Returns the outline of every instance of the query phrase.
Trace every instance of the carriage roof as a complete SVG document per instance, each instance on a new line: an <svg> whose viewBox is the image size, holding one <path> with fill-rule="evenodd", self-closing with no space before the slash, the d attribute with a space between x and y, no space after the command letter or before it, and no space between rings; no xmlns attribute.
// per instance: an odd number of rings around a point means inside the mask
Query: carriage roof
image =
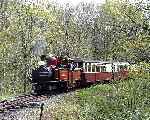
<svg viewBox="0 0 150 120"><path fill-rule="evenodd" d="M127 62L114 62L108 61L104 61L90 60L86 60L82 62L87 63L93 63L97 65L103 65L112 64L113 63L115 65L129 65L129 63Z"/></svg>
<svg viewBox="0 0 150 120"><path fill-rule="evenodd" d="M106 61L93 60L85 60L82 62L87 63L110 63Z"/></svg>
<svg viewBox="0 0 150 120"><path fill-rule="evenodd" d="M97 65L101 65L112 64L113 63L115 65L129 65L129 63L128 62L124 62L114 61L116 62L108 61L94 60L83 60L79 58L72 58L70 59L74 62L85 63L93 63Z"/></svg>

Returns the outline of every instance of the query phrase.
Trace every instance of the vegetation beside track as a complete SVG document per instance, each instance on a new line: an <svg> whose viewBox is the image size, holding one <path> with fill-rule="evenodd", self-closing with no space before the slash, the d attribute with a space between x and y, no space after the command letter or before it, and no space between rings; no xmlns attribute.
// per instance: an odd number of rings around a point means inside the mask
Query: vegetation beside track
<svg viewBox="0 0 150 120"><path fill-rule="evenodd" d="M122 81L118 81L108 84L102 84L94 86L92 86L89 88L84 89L76 91L75 95L74 96L66 97L64 103L60 103L54 107L49 109L44 112L44 116L52 115L50 116L53 118L59 120L63 119L64 120L117 120L133 120L149 120L150 118L150 93L149 95L150 87L150 81L149 72L144 72L145 68L143 70L143 66L145 67L145 64L141 64L142 68L140 67L138 70L130 72L130 78L127 80ZM150 67L146 65L147 67L146 69Z"/></svg>

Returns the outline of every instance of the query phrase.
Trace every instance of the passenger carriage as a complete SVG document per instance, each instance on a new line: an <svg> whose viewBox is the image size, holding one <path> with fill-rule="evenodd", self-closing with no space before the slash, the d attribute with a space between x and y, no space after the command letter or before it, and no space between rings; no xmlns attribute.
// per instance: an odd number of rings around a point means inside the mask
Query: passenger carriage
<svg viewBox="0 0 150 120"><path fill-rule="evenodd" d="M84 78L86 82L89 83L95 83L99 81L108 80L112 79L111 78L111 72L108 71L108 67L106 67L110 64L109 62L95 61L84 61L83 66L83 74L82 72L83 80Z"/></svg>
<svg viewBox="0 0 150 120"><path fill-rule="evenodd" d="M113 63L114 67L114 80L125 79L128 77L128 69L130 64L127 62L115 62Z"/></svg>
<svg viewBox="0 0 150 120"><path fill-rule="evenodd" d="M127 68L129 65L129 63L125 62L117 62L111 63L113 62L95 61L84 61L83 66L83 71L82 76L84 80L88 83L94 83L98 82L107 81L116 80L123 79L127 78L128 74Z"/></svg>

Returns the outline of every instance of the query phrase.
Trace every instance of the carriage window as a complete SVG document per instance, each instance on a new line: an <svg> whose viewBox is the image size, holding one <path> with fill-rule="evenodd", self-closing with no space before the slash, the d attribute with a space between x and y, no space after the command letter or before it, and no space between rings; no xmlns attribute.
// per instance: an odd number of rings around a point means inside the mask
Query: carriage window
<svg viewBox="0 0 150 120"><path fill-rule="evenodd" d="M88 72L91 72L91 63L89 63L88 68Z"/></svg>
<svg viewBox="0 0 150 120"><path fill-rule="evenodd" d="M96 66L96 72L100 72L100 66Z"/></svg>
<svg viewBox="0 0 150 120"><path fill-rule="evenodd" d="M124 69L127 70L128 68L127 64L126 66L125 64Z"/></svg>
<svg viewBox="0 0 150 120"><path fill-rule="evenodd" d="M124 68L124 66L123 65L119 65L118 67L118 71L125 69Z"/></svg>
<svg viewBox="0 0 150 120"><path fill-rule="evenodd" d="M124 69L124 66L122 65L120 65L120 70Z"/></svg>
<svg viewBox="0 0 150 120"><path fill-rule="evenodd" d="M85 70L87 73L87 63L85 63Z"/></svg>
<svg viewBox="0 0 150 120"><path fill-rule="evenodd" d="M79 68L79 64L78 63L74 63L74 66L77 68Z"/></svg>
<svg viewBox="0 0 150 120"><path fill-rule="evenodd" d="M120 71L120 66L117 66L117 71Z"/></svg>
<svg viewBox="0 0 150 120"><path fill-rule="evenodd" d="M82 68L83 67L83 63L78 63L78 68Z"/></svg>
<svg viewBox="0 0 150 120"><path fill-rule="evenodd" d="M92 72L95 72L95 67L97 66L93 65L92 66Z"/></svg>
<svg viewBox="0 0 150 120"><path fill-rule="evenodd" d="M123 70L127 70L127 65L119 65L117 69L119 71Z"/></svg>
<svg viewBox="0 0 150 120"><path fill-rule="evenodd" d="M101 66L101 72L106 72L106 66Z"/></svg>

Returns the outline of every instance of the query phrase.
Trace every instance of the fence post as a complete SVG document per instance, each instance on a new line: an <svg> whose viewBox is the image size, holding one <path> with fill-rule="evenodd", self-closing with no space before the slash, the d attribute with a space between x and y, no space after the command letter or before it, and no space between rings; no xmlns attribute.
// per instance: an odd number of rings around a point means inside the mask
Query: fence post
<svg viewBox="0 0 150 120"><path fill-rule="evenodd" d="M40 119L38 120L42 120L43 111L44 107L44 103L42 103L40 109L41 111L40 115Z"/></svg>

